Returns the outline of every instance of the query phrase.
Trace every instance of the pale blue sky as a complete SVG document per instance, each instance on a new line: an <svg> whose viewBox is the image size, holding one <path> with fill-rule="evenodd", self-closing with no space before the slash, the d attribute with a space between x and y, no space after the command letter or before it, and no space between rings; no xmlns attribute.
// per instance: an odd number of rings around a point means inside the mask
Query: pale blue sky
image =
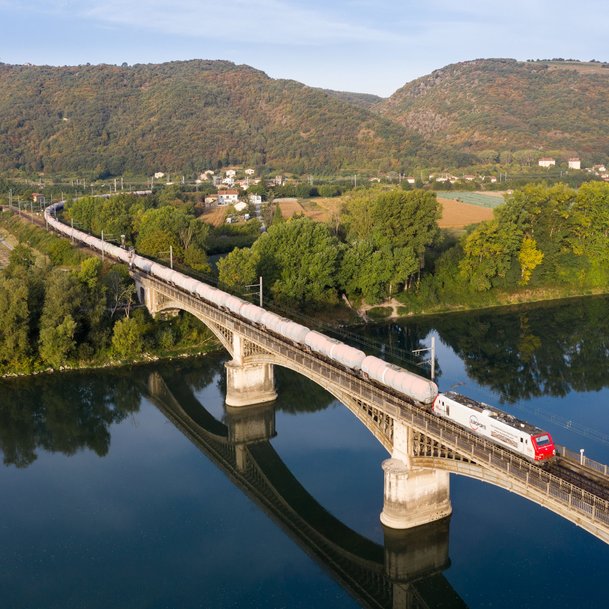
<svg viewBox="0 0 609 609"><path fill-rule="evenodd" d="M290 78L314 86L388 95L408 81L451 63L482 57L546 58L551 57L609 60L609 12L607 3L600 0L512 0L506 3L487 0L222 0L0 0L0 62L66 65L89 63L153 63L194 58L223 59L251 65L276 78Z"/></svg>

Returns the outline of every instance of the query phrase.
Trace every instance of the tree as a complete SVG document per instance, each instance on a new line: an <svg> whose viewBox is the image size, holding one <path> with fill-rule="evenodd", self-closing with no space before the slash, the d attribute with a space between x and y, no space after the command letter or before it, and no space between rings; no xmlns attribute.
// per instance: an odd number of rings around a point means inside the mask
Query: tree
<svg viewBox="0 0 609 609"><path fill-rule="evenodd" d="M66 363L76 346L75 336L75 332L77 325L70 314L64 316L62 320L58 325L46 326L42 328L40 338L40 345L39 352L42 360L54 368L59 368Z"/></svg>
<svg viewBox="0 0 609 609"><path fill-rule="evenodd" d="M537 249L536 241L528 235L524 237L518 257L521 269L521 279L520 284L525 285L529 283L532 273L536 267L542 263L544 256L543 252Z"/></svg>
<svg viewBox="0 0 609 609"><path fill-rule="evenodd" d="M258 278L258 266L260 262L260 255L256 247L250 248L236 248L225 257L219 260L217 264L220 283L228 287L234 287L243 288L247 285L255 283Z"/></svg>
<svg viewBox="0 0 609 609"><path fill-rule="evenodd" d="M125 358L129 358L142 353L144 345L144 329L137 317L129 317L118 321L114 327L112 338L112 350L120 357Z"/></svg>
<svg viewBox="0 0 609 609"><path fill-rule="evenodd" d="M24 278L0 278L0 368L7 366L22 367L29 353L29 326L28 285Z"/></svg>
<svg viewBox="0 0 609 609"><path fill-rule="evenodd" d="M339 254L339 244L326 225L316 223L307 218L294 218L289 221L274 225L254 243L253 249L260 257L260 272L274 297L281 301L293 303L301 307L307 304L336 303L337 273Z"/></svg>
<svg viewBox="0 0 609 609"><path fill-rule="evenodd" d="M375 301L379 298L380 285L378 279L383 278L385 295L389 295L401 286L405 289L409 288L414 278L420 270L425 251L435 240L439 234L437 222L440 216L440 209L435 194L421 190L405 191L396 188L390 191L375 189L357 192L351 195L346 204L344 218L349 246L358 248L356 253L345 253L345 260L352 269L354 260L361 256L363 251L367 251L369 257L374 256L376 280L372 280L374 287L364 273L347 272L343 274L344 286L348 293L375 294ZM354 280L359 276L362 281L358 288Z"/></svg>
<svg viewBox="0 0 609 609"><path fill-rule="evenodd" d="M185 251L190 247L195 246L200 250L199 257L204 252L206 241L209 231L209 227L181 209L168 205L155 209L151 209L144 212L139 219L136 226L137 233L136 246L140 253L156 257L167 256L171 246L175 260L184 261Z"/></svg>
<svg viewBox="0 0 609 609"><path fill-rule="evenodd" d="M492 287L494 279L505 276L511 264L513 252L511 245L511 240L506 238L507 231L496 219L481 224L466 237L463 242L463 257L459 264L460 275L465 280L477 291L485 291Z"/></svg>

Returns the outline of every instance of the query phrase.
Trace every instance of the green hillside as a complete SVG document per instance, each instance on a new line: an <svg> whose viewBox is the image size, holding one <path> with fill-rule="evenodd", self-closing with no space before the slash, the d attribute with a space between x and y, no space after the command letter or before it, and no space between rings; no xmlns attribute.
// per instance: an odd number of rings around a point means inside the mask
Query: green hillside
<svg viewBox="0 0 609 609"><path fill-rule="evenodd" d="M271 79L261 71L227 62L198 60L154 65L50 67L0 65L0 169L20 168L50 172L96 169L99 173L118 174L128 171L149 173L156 170L185 171L238 163L269 166L294 171L333 171L364 168L388 170L411 157L420 149L422 138L399 125L335 95L291 81Z"/></svg>
<svg viewBox="0 0 609 609"><path fill-rule="evenodd" d="M490 149L501 151L529 150L529 162L536 162L535 153L540 156L542 151L556 151L603 159L609 152L609 70L599 63L592 64L576 62L546 61L519 62L510 58L472 61L450 65L407 84L375 107L377 111L439 145L474 153Z"/></svg>
<svg viewBox="0 0 609 609"><path fill-rule="evenodd" d="M49 173L87 171L103 176L161 171L176 173L243 164L296 173L405 172L415 167L455 167L488 162L535 164L540 155L549 154L561 159L577 154L586 163L609 161L609 70L604 65L554 61L478 60L452 65L405 85L387 100L372 95L324 90L289 80L276 80L253 68L224 61L197 60L159 64L48 67L0 64L0 171L19 169Z"/></svg>

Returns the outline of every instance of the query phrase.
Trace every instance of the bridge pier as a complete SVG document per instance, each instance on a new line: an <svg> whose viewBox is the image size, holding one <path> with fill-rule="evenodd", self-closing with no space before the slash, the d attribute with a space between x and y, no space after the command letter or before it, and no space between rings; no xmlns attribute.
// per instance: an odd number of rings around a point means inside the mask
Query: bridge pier
<svg viewBox="0 0 609 609"><path fill-rule="evenodd" d="M233 360L225 364L227 376L227 389L225 401L227 405L235 407L248 406L274 401L277 397L274 380L274 368L272 364L264 363L255 363L244 361L244 340L237 333L233 333L232 342Z"/></svg>
<svg viewBox="0 0 609 609"><path fill-rule="evenodd" d="M254 405L274 401L277 397L274 381L274 369L272 364L240 363L233 360L225 364L227 376L227 388L225 401L228 406L237 407Z"/></svg>
<svg viewBox="0 0 609 609"><path fill-rule="evenodd" d="M413 448L412 429L395 420L394 427L394 447L392 458L384 461L382 465L384 472L384 504L380 519L385 526L394 529L409 529L443 519L452 513L449 490L449 472L416 467L412 465L411 457Z"/></svg>

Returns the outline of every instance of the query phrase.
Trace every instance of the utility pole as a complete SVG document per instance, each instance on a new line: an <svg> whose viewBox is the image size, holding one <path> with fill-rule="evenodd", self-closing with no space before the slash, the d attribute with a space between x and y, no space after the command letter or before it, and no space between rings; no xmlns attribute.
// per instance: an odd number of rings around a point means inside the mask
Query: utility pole
<svg viewBox="0 0 609 609"><path fill-rule="evenodd" d="M260 308L263 308L263 280L262 276L259 276L259 282L256 284L251 284L244 286L252 290L257 288L258 292L259 300L259 304ZM252 296L255 294L255 290L251 292L247 292L247 295Z"/></svg>
<svg viewBox="0 0 609 609"><path fill-rule="evenodd" d="M101 247L102 257L102 264L103 264L105 260L104 256L105 256L104 237L104 232L102 229L101 233L102 249Z"/></svg>
<svg viewBox="0 0 609 609"><path fill-rule="evenodd" d="M170 251L169 249L170 257L170 267L173 271L173 248L171 244L170 246Z"/></svg>

